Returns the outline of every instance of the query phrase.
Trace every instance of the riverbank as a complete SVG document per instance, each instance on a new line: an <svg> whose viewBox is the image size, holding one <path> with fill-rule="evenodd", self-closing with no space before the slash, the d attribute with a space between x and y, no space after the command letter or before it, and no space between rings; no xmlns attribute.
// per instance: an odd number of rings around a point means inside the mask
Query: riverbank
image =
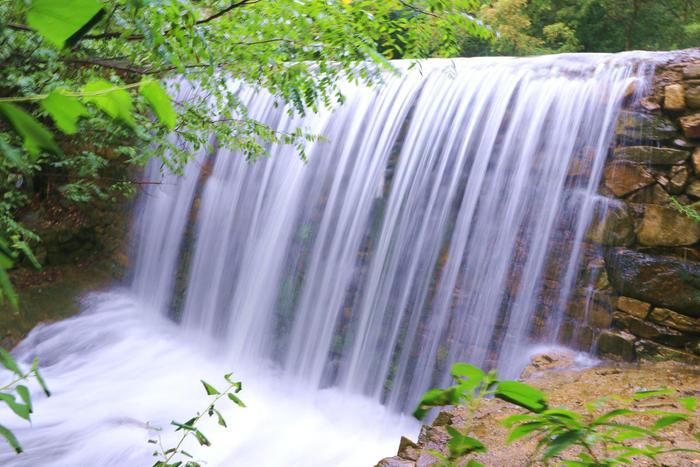
<svg viewBox="0 0 700 467"><path fill-rule="evenodd" d="M606 362L598 366L578 371L560 368L553 358L551 364L541 357L523 373L525 382L546 392L551 407L562 407L577 412L584 412L586 403L605 396L629 397L636 391L645 389L674 388L679 396L675 398L664 396L636 403L636 409L657 409L678 412L681 408L676 399L685 396L700 396L700 368L673 362L645 363L631 365ZM471 457L486 466L512 466L539 465L533 457L537 441L528 438L507 444L508 429L500 423L509 416L522 412L518 407L497 399L484 400L473 416L473 427L469 434L481 441L488 447L488 453ZM464 429L468 413L464 407L454 407L442 411L430 425L424 425L416 442L402 438L397 456L381 460L376 467L415 467L438 465L438 461L428 450L447 453L447 426ZM700 419L697 414L689 423L679 423L662 432L674 448L700 448L693 435L697 430ZM700 466L700 456L686 453L676 453L663 456L659 459L664 465L683 466ZM638 417L632 421L643 426L649 422L650 418ZM653 465L636 458L633 465ZM455 465L466 465L466 457L464 462Z"/></svg>

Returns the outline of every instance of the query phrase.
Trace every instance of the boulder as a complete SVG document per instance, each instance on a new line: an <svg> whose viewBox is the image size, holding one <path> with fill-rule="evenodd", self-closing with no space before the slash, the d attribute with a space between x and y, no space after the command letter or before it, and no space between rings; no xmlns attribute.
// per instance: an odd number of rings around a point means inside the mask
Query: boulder
<svg viewBox="0 0 700 467"><path fill-rule="evenodd" d="M526 380L545 371L562 370L570 368L573 366L576 355L572 352L563 350L565 351L539 354L532 357L529 365L524 368L519 378L523 380Z"/></svg>
<svg viewBox="0 0 700 467"><path fill-rule="evenodd" d="M685 116L684 116L679 119L680 125L686 137L691 138L700 138L700 113L697 113Z"/></svg>
<svg viewBox="0 0 700 467"><path fill-rule="evenodd" d="M700 78L700 64L690 64L685 67L683 71L683 77L686 79L696 79Z"/></svg>
<svg viewBox="0 0 700 467"><path fill-rule="evenodd" d="M620 296L617 300L617 305L616 303L617 310L624 312L641 319L646 319L648 315L651 308L651 304L630 297Z"/></svg>
<svg viewBox="0 0 700 467"><path fill-rule="evenodd" d="M635 343L635 350L638 357L643 360L660 361L666 361L671 360L693 365L700 365L700 357L688 352L668 347L649 340L640 340Z"/></svg>
<svg viewBox="0 0 700 467"><path fill-rule="evenodd" d="M700 334L700 319L689 317L666 308L654 308L649 316L650 321L684 332Z"/></svg>
<svg viewBox="0 0 700 467"><path fill-rule="evenodd" d="M611 310L607 307L598 302L592 302L587 311L587 322L591 327L599 329L608 329L613 321L613 316Z"/></svg>
<svg viewBox="0 0 700 467"><path fill-rule="evenodd" d="M649 140L656 141L675 138L678 130L671 120L666 117L646 113L622 110L616 124L616 133L618 136L633 140Z"/></svg>
<svg viewBox="0 0 700 467"><path fill-rule="evenodd" d="M421 447L406 437L402 436L400 440L398 455L401 458L413 461L416 461L420 455Z"/></svg>
<svg viewBox="0 0 700 467"><path fill-rule="evenodd" d="M615 148L614 153L616 159L640 163L655 165L672 165L681 163L687 159L689 155L688 151L664 147L646 146L624 146Z"/></svg>
<svg viewBox="0 0 700 467"><path fill-rule="evenodd" d="M689 178L689 169L685 166L673 166L671 170L670 176L667 187L667 191L671 194L676 195L681 194L685 188L688 182Z"/></svg>
<svg viewBox="0 0 700 467"><path fill-rule="evenodd" d="M604 185L616 196L621 197L654 183L654 178L650 172L642 166L635 163L624 161L617 161L606 165L604 172Z"/></svg>
<svg viewBox="0 0 700 467"><path fill-rule="evenodd" d="M686 90L686 104L688 108L693 109L700 109L700 87L693 87Z"/></svg>
<svg viewBox="0 0 700 467"><path fill-rule="evenodd" d="M692 156L692 161L694 170L696 174L700 174L700 148L696 148L693 153Z"/></svg>
<svg viewBox="0 0 700 467"><path fill-rule="evenodd" d="M653 341L674 347L683 348L692 338L677 330L669 328L620 312L616 312L613 316L613 324L615 328L624 330L640 338L653 340Z"/></svg>
<svg viewBox="0 0 700 467"><path fill-rule="evenodd" d="M637 232L638 238L641 244L648 246L676 246L691 245L700 240L700 224L672 207L656 205L646 205L641 224Z"/></svg>
<svg viewBox="0 0 700 467"><path fill-rule="evenodd" d="M599 355L615 359L627 361L633 361L636 359L635 344L635 337L627 332L615 330L603 331L598 338L596 348Z"/></svg>
<svg viewBox="0 0 700 467"><path fill-rule="evenodd" d="M686 193L690 196L696 198L700 198L700 180L695 180L689 184L686 189Z"/></svg>
<svg viewBox="0 0 700 467"><path fill-rule="evenodd" d="M700 263L686 261L676 258L664 256L655 256L623 248L611 248L606 254L606 266L609 279L613 287L619 294L653 304L660 307L672 309L691 317L700 318Z"/></svg>
<svg viewBox="0 0 700 467"><path fill-rule="evenodd" d="M684 110L686 105L685 98L685 93L683 85L679 84L673 84L665 86L664 91L664 109L671 111L680 111Z"/></svg>
<svg viewBox="0 0 700 467"><path fill-rule="evenodd" d="M626 204L622 201L611 199L605 199L604 202L596 203L591 224L587 232L587 239L596 243L609 246L626 246L634 243L635 237L634 223L630 215Z"/></svg>
<svg viewBox="0 0 700 467"><path fill-rule="evenodd" d="M651 204L655 204L662 205L670 203L671 198L667 191L662 188L659 184L654 184L644 188L632 194L626 198L630 203Z"/></svg>

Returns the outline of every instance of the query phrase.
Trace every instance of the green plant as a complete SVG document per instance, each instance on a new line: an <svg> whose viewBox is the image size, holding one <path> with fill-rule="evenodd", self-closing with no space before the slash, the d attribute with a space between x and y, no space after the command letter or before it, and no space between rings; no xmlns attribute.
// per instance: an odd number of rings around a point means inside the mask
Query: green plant
<svg viewBox="0 0 700 467"><path fill-rule="evenodd" d="M675 452L700 453L700 450L674 448L672 440L662 434L662 430L672 425L687 421L697 411L697 400L693 397L685 397L677 399L685 412L637 409L634 404L643 399L672 395L675 391L668 389L636 391L629 400L618 396L605 397L586 404L586 413L579 413L564 409L555 409L534 413L510 416L503 423L511 429L508 442L528 436L537 438L536 456L547 465L555 456L560 458L559 463L568 467L592 467L624 465L633 465L636 459L645 458L657 465L659 456ZM647 417L653 419L642 427L639 421ZM562 458L564 452L570 452L570 458ZM700 432L694 435L700 441Z"/></svg>
<svg viewBox="0 0 700 467"><path fill-rule="evenodd" d="M0 401L4 402L9 408L13 412L22 419L29 421L33 409L29 390L27 386L21 383L28 380L33 377L37 381L47 397L50 396L50 392L38 370L38 360L35 358L29 370L22 371L10 353L0 347L0 364L11 373L11 378L10 382L0 387ZM18 454L22 452L22 448L14 433L0 423L0 434Z"/></svg>
<svg viewBox="0 0 700 467"><path fill-rule="evenodd" d="M446 430L450 436L447 444L448 454L443 454L434 450L430 450L431 454L441 460L443 466L452 466L453 462L473 453L487 453L487 447L480 441L472 437L468 436L473 420L474 413L485 397L493 396L523 406L536 413L548 409L544 394L537 389L525 384L515 381L498 381L495 370L485 372L477 367L466 363L455 363L451 369L451 374L456 384L445 389L431 389L425 393L413 414L416 419L423 420L433 407L463 404L467 407L468 416L463 431L449 425ZM470 467L478 467L483 465L471 458L466 465Z"/></svg>
<svg viewBox="0 0 700 467"><path fill-rule="evenodd" d="M671 197L671 204L676 210L697 222L700 222L700 212L697 210L700 206L700 201L698 201L688 205L684 205L679 202L675 197Z"/></svg>
<svg viewBox="0 0 700 467"><path fill-rule="evenodd" d="M528 436L537 440L534 458L546 464L559 457L559 463L568 467L600 467L634 463L634 459L642 457L656 463L660 455L678 452L700 453L700 450L675 448L671 440L663 435L662 430L677 423L692 422L691 417L697 412L697 399L693 397L680 397L675 400L684 410L680 412L636 408L635 404L644 399L673 395L675 391L667 389L637 391L628 399L617 396L604 397L587 404L585 414L562 408L550 408L543 392L529 385L515 381L498 381L495 371L484 372L475 366L457 362L450 370L456 384L445 389L432 389L425 393L413 415L418 419L423 419L432 407L465 404L468 415L462 430L448 425L447 456L434 450L428 451L440 460L443 466L465 465L469 467L477 467L482 464L464 457L474 453L486 453L488 448L478 440L468 436L473 424L473 413L485 397L493 396L525 409L529 413L510 416L502 422L509 428L508 443ZM640 426L639 420L651 418L646 426ZM565 453L573 453L574 458L560 458ZM700 441L700 432L694 437Z"/></svg>
<svg viewBox="0 0 700 467"><path fill-rule="evenodd" d="M221 392L205 381L201 381L207 395L213 397L204 410L199 412L195 416L184 422L171 421L171 424L176 427L175 431L183 431L177 444L171 448L164 447L160 435L157 439L150 439L149 443L158 445L158 449L153 452L153 456L159 458L152 467L199 467L200 463L195 460L192 455L183 449L183 444L189 437L194 437L201 446L211 446L210 441L199 428L198 424L205 415L216 418L219 425L227 428L227 424L223 416L216 406L220 399L226 397L238 407L245 407L244 403L237 395L242 389L242 383L231 379L232 374L226 374L224 378L228 386Z"/></svg>

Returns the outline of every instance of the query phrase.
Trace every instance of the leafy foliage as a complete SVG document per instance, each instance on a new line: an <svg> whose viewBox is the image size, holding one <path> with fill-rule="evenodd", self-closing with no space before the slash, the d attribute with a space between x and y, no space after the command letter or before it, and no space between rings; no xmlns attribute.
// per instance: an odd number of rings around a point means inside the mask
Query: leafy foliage
<svg viewBox="0 0 700 467"><path fill-rule="evenodd" d="M472 33L486 40L492 34L469 14L479 8L477 0L350 0L237 0L166 0L157 2L84 0L10 0L0 3L0 117L0 194L0 237L17 237L27 245L38 239L18 222L32 201L50 196L41 178L49 178L64 202L83 203L122 190L131 180L111 180L101 175L115 164L139 165L157 157L164 168L179 173L195 151L208 148L213 137L218 147L240 151L251 160L266 154L271 144L293 144L302 156L307 143L319 137L299 128L281 134L250 116L237 83L243 83L258 92L269 91L291 112L302 113L343 102L339 80L348 80L369 85L381 82L381 71L394 69L387 59L399 57L455 56L459 51L459 36ZM0 288L16 307L6 271L17 261L0 269Z"/></svg>
<svg viewBox="0 0 700 467"><path fill-rule="evenodd" d="M678 423L689 422L697 411L697 399L693 397L682 397L675 399L684 411L678 412L637 408L636 404L642 400L674 395L674 391L666 388L636 391L629 400L618 396L605 397L586 404L585 414L562 408L550 408L543 393L538 389L518 381L499 381L494 371L486 373L470 364L456 363L451 370L456 384L445 389L432 389L426 392L413 415L422 420L432 407L465 404L470 414L462 431L450 425L446 429L450 437L447 444L448 456L431 449L431 454L439 459L444 466L462 465L475 466L482 465L473 459L465 459L470 453L487 453L487 447L468 435L471 428L474 411L483 398L492 396L511 403L528 412L507 417L502 423L509 428L508 443L527 437L537 439L536 452L532 455L546 465L553 459L559 459L563 466L594 467L633 464L637 459L646 458L656 464L660 455L676 452L700 453L700 450L673 447L673 441L663 435L662 430ZM639 426L636 421L644 417L652 417L647 426ZM566 453L572 453L573 458L562 458ZM700 432L694 435L700 442Z"/></svg>
<svg viewBox="0 0 700 467"><path fill-rule="evenodd" d="M225 396L240 408L246 405L236 396L242 389L241 382L233 381L231 373L223 376L228 386L221 392L205 381L201 381L208 396L214 396L208 404L205 410L199 413L185 422L172 421L171 424L176 427L175 431L183 431L177 445L171 448L164 447L160 436L156 439L150 439L149 443L157 445L158 449L153 452L153 457L159 458L152 467L199 467L201 464L193 458L193 456L183 449L183 445L188 438L194 438L200 446L211 446L210 441L200 429L198 424L204 416L215 417L219 425L227 428L227 423L222 414L217 408L217 403Z"/></svg>
<svg viewBox="0 0 700 467"><path fill-rule="evenodd" d="M10 382L0 387L0 402L4 403L15 415L25 420L30 421L30 416L33 411L30 393L28 387L22 383L33 377L38 383L47 397L51 395L50 392L38 370L38 361L36 358L28 371L22 371L11 354L4 349L0 347L0 364L11 374L11 378ZM4 439L18 454L22 452L22 448L16 436L6 427L0 424L0 434Z"/></svg>

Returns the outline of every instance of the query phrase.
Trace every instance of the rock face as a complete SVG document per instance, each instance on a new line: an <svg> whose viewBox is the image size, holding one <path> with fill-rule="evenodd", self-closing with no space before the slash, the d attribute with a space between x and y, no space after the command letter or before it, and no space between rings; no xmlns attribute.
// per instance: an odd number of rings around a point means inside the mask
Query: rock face
<svg viewBox="0 0 700 467"><path fill-rule="evenodd" d="M651 173L641 165L625 161L621 161L607 165L604 172L604 183L606 187L610 189L615 196L621 197L638 190L655 182L655 180Z"/></svg>
<svg viewBox="0 0 700 467"><path fill-rule="evenodd" d="M687 151L665 147L645 146L627 146L614 149L614 154L618 159L639 163L645 163L653 165L671 165L680 163L686 160L690 154Z"/></svg>
<svg viewBox="0 0 700 467"><path fill-rule="evenodd" d="M685 92L682 84L676 84L678 83L666 86L664 91L664 109L671 111L682 111L685 107Z"/></svg>
<svg viewBox="0 0 700 467"><path fill-rule="evenodd" d="M598 353L604 356L615 359L620 359L624 361L634 361L636 357L636 353L634 345L635 337L632 335L623 331L604 331L599 337L597 345L597 349Z"/></svg>
<svg viewBox="0 0 700 467"><path fill-rule="evenodd" d="M666 117L646 113L630 111L622 111L618 119L616 127L616 135L634 140L659 140L670 139L677 135L677 129L671 120Z"/></svg>
<svg viewBox="0 0 700 467"><path fill-rule="evenodd" d="M669 308L690 317L700 318L700 263L690 262L671 257L655 256L623 248L615 248L610 251L606 258L607 274L612 285L619 294L627 296L665 308Z"/></svg>
<svg viewBox="0 0 700 467"><path fill-rule="evenodd" d="M674 246L691 245L700 240L700 223L688 217L672 207L655 205L647 205L644 211L644 215L639 229L637 233L639 240L642 245L653 246Z"/></svg>
<svg viewBox="0 0 700 467"><path fill-rule="evenodd" d="M680 118L680 124L683 131L686 137L691 138L700 138L700 113L696 113L694 114L685 116Z"/></svg>
<svg viewBox="0 0 700 467"><path fill-rule="evenodd" d="M614 199L609 199L602 203L598 203L595 210L593 219L587 235L588 239L593 242L604 245L619 246L625 246L631 244L635 239L634 223L628 211L626 204Z"/></svg>
<svg viewBox="0 0 700 467"><path fill-rule="evenodd" d="M689 88L686 92L686 104L688 108L693 109L700 109L700 85L695 87Z"/></svg>

